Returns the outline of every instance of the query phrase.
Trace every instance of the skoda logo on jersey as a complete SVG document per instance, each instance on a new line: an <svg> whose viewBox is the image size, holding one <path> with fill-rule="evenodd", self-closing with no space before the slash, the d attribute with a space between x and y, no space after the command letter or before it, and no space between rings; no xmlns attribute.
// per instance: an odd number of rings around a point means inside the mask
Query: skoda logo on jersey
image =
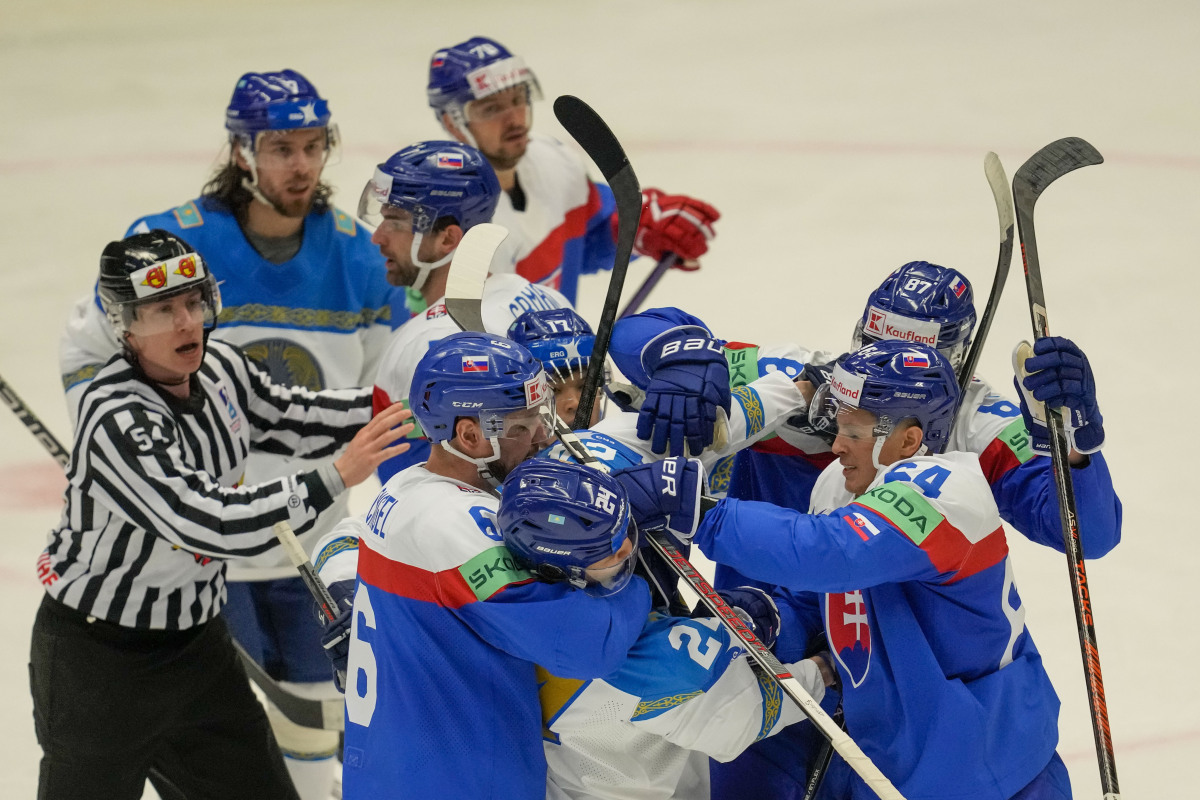
<svg viewBox="0 0 1200 800"><path fill-rule="evenodd" d="M273 383L284 386L299 386L316 392L326 388L322 371L315 357L303 346L293 341L280 338L272 338L250 342L242 346L244 354L267 372Z"/></svg>
<svg viewBox="0 0 1200 800"><path fill-rule="evenodd" d="M853 687L861 686L869 671L871 651L871 636L865 600L860 590L842 593L831 593L826 595L825 621L831 651L847 673Z"/></svg>

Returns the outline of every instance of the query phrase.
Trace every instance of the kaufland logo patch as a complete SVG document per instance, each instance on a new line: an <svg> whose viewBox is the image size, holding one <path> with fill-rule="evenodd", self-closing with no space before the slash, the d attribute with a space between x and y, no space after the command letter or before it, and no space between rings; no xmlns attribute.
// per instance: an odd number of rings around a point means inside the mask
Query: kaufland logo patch
<svg viewBox="0 0 1200 800"><path fill-rule="evenodd" d="M550 393L546 375L544 370L534 377L526 381L524 385L525 390L527 408L539 405L545 401Z"/></svg>
<svg viewBox="0 0 1200 800"><path fill-rule="evenodd" d="M919 320L888 312L873 306L868 308L865 331L879 338L921 343L936 346L940 327L938 323L925 320Z"/></svg>
<svg viewBox="0 0 1200 800"><path fill-rule="evenodd" d="M864 383L864 378L846 371L839 365L835 367L830 383L830 387L833 397L854 407L858 406Z"/></svg>

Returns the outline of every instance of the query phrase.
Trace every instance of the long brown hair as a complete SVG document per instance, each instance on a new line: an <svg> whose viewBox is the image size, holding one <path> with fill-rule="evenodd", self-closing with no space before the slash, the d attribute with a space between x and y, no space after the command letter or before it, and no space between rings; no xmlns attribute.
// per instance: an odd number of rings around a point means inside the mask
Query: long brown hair
<svg viewBox="0 0 1200 800"><path fill-rule="evenodd" d="M250 177L250 173L238 166L231 156L229 161L222 167L217 170L204 186L201 193L203 199L208 207L222 207L240 220L244 217L246 208L253 199L253 195L242 185L242 180ZM322 179L315 189L312 207L310 213L325 213L330 207L333 188Z"/></svg>

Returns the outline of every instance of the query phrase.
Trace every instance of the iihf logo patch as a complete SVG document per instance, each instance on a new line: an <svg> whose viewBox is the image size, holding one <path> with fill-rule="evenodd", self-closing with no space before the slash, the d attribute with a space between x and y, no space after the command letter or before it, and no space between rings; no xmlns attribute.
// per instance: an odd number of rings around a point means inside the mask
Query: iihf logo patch
<svg viewBox="0 0 1200 800"><path fill-rule="evenodd" d="M854 688L863 683L869 671L871 651L871 637L866 605L861 591L826 594L826 626L831 652L845 670Z"/></svg>
<svg viewBox="0 0 1200 800"><path fill-rule="evenodd" d="M218 390L218 395L226 407L226 411L230 421L229 425L231 432L236 433L240 430L241 422L236 406L232 403L229 392L226 387L222 385Z"/></svg>

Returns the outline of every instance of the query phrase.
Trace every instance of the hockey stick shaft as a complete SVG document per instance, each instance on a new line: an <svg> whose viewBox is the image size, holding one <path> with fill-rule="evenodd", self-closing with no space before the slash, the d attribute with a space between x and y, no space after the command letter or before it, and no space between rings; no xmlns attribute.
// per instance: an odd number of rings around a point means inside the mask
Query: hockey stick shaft
<svg viewBox="0 0 1200 800"><path fill-rule="evenodd" d="M811 769L802 800L815 800L832 760L834 750L831 742L827 740L823 745ZM840 702L832 718L837 725L844 731L844 719L842 707Z"/></svg>
<svg viewBox="0 0 1200 800"><path fill-rule="evenodd" d="M576 97L564 95L555 99L554 112L559 121L600 169L615 197L618 220L615 257L588 368L573 424L574 428L585 428L590 424L593 407L604 377L604 365L641 215L642 199L638 181L621 145L604 120L588 105Z"/></svg>
<svg viewBox="0 0 1200 800"><path fill-rule="evenodd" d="M70 465L70 454L34 413L25 404L10 385L0 377L0 398L18 418L42 444L52 457L65 469Z"/></svg>
<svg viewBox="0 0 1200 800"><path fill-rule="evenodd" d="M291 527L285 520L275 524L273 530L282 547L289 559L299 572L302 580L320 607L325 619L333 621L338 615L337 605L324 583L317 574L313 565Z"/></svg>
<svg viewBox="0 0 1200 800"><path fill-rule="evenodd" d="M235 646L246 668L247 673L288 719L302 726L341 730L343 725L341 700L318 701L300 697L282 688L234 641ZM25 405L6 382L0 377L0 395L6 404L30 430L57 462L66 469L69 463L69 454L58 440ZM337 706L336 714L329 711L328 704Z"/></svg>
<svg viewBox="0 0 1200 800"><path fill-rule="evenodd" d="M1091 602L1091 594L1087 580L1069 461L1069 446L1060 409L1046 407L1054 477L1080 644L1104 800L1116 800L1120 795ZM1080 138L1067 138L1055 142L1039 150L1018 171L1012 184L1034 337L1039 340L1050 335L1034 223L1034 206L1042 191L1055 179L1082 166L1102 163L1103 157L1089 144Z"/></svg>
<svg viewBox="0 0 1200 800"><path fill-rule="evenodd" d="M1004 288L1010 268L1013 250L1015 221L1013 203L1007 179L1002 165L996 153L990 152L985 157L985 173L995 201L1000 231L1000 243L996 269L990 294L982 316L975 330L972 345L963 365L959 378L960 388L964 393L971 381L992 323L994 315Z"/></svg>
<svg viewBox="0 0 1200 800"><path fill-rule="evenodd" d="M845 731L840 728L778 659L754 634L740 617L730 607L680 552L661 535L650 532L646 538L650 545L698 595L701 601L712 614L721 620L754 660L773 677L785 694L794 702L830 743L832 747L881 800L896 800L904 798L891 782Z"/></svg>
<svg viewBox="0 0 1200 800"><path fill-rule="evenodd" d="M679 262L679 257L672 253L667 253L657 263L651 272L639 287L618 316L618 320L638 312L650 294L665 274Z"/></svg>
<svg viewBox="0 0 1200 800"><path fill-rule="evenodd" d="M728 605L679 550L667 540L665 535L648 532L646 538L650 546L692 589L712 614L722 621L746 651L773 679L830 742L847 763L882 800L903 800L903 796L844 730L837 725L771 651L759 640L741 617ZM559 421L554 427L556 434L566 450L579 464L607 471L606 467L586 449L576 434ZM716 503L709 498L710 504L701 503L702 512Z"/></svg>

